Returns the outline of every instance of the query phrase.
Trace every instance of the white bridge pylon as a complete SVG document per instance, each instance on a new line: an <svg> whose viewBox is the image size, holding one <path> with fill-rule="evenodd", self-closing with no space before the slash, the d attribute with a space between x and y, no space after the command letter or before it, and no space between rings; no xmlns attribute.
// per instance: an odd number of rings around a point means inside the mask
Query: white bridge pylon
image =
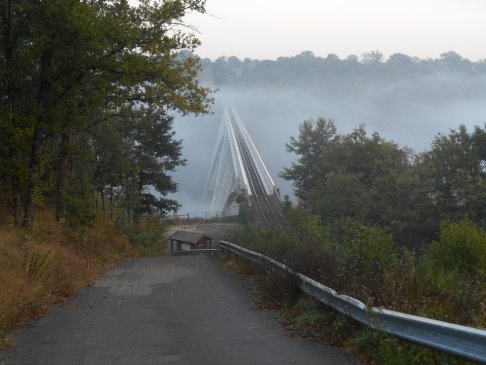
<svg viewBox="0 0 486 365"><path fill-rule="evenodd" d="M234 108L225 108L221 122L210 171L207 181L203 200L209 207L208 209L211 215L216 216L234 215L238 213L239 206L236 200L238 196L250 196L256 193L252 189L253 184L245 166L243 151L246 151L246 156L250 158L261 187L268 196L275 193L275 185L242 120Z"/></svg>

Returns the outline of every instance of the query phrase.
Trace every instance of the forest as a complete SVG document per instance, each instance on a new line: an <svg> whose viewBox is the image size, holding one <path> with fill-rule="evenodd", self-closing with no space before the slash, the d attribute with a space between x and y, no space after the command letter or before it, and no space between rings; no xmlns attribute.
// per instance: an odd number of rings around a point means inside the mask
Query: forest
<svg viewBox="0 0 486 365"><path fill-rule="evenodd" d="M178 188L169 173L185 162L181 155L181 141L175 138L172 124L175 115L208 113L211 102L210 91L198 82L197 77L200 67L199 58L187 52L197 48L199 41L191 30L183 25L182 18L188 11L204 12L204 1L190 0L152 3L144 0L136 7L125 1L24 1L2 0L0 4L0 170L0 221L12 223L16 227L32 227L38 207L46 206L55 208L56 220L76 226L89 224L100 210L120 224L133 224L142 214L160 216L177 208L177 202L166 196Z"/></svg>

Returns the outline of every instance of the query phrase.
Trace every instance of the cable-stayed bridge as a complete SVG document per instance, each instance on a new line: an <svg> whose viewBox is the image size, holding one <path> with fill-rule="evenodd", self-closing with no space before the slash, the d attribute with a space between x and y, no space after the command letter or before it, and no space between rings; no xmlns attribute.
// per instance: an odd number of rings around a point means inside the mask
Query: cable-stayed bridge
<svg viewBox="0 0 486 365"><path fill-rule="evenodd" d="M265 226L274 225L281 226L281 206L278 196L278 190L263 161L243 122L234 108L230 109L225 108L219 131L212 164L206 185L204 200L211 215L216 216L222 216L237 215L241 208L245 209L253 219Z"/></svg>

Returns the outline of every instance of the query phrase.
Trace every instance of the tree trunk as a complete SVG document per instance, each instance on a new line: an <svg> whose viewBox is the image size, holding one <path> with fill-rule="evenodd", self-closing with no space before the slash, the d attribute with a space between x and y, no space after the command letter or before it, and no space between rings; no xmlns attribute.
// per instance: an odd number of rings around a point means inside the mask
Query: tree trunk
<svg viewBox="0 0 486 365"><path fill-rule="evenodd" d="M21 200L21 185L20 178L12 173L11 178L11 195L13 211L13 222L15 228L21 227L22 223ZM15 160L14 152L12 148L9 148L9 157L11 162L14 162Z"/></svg>
<svg viewBox="0 0 486 365"><path fill-rule="evenodd" d="M36 206L35 198L36 192L39 187L40 167L41 152L42 146L42 141L44 134L44 130L37 126L35 129L33 139L29 168L29 182L24 216L23 221L23 226L28 227L32 226L34 222Z"/></svg>
<svg viewBox="0 0 486 365"><path fill-rule="evenodd" d="M113 221L114 214L113 213L114 207L113 206L114 202L113 195L112 193L110 196L110 219Z"/></svg>
<svg viewBox="0 0 486 365"><path fill-rule="evenodd" d="M66 197L66 186L68 165L69 141L69 135L66 133L62 133L61 137L61 141L59 161L58 170L56 192L56 221L60 221L64 218L66 207L65 201Z"/></svg>
<svg viewBox="0 0 486 365"><path fill-rule="evenodd" d="M134 198L133 215L133 224L138 224L140 220L141 204L143 186L140 182L138 185L138 191L134 194L136 194L136 198ZM141 177L139 175L139 181L141 181Z"/></svg>
<svg viewBox="0 0 486 365"><path fill-rule="evenodd" d="M104 193L104 189L101 189L100 194L101 196L102 210L105 215L106 213L105 198Z"/></svg>
<svg viewBox="0 0 486 365"><path fill-rule="evenodd" d="M12 19L13 15L12 8L12 1L8 0L3 18L4 28L3 27L4 45L3 49L5 60L5 64L8 70L5 81L6 85L6 92L8 108L8 117L11 130L10 139L14 131L16 122L14 114L15 110L15 90L13 82L11 70L15 67L14 56L14 50L15 46L12 33ZM15 148L11 139L9 145L9 158L10 166L11 188L11 194L13 213L13 219L14 227L20 227L22 223L21 204L21 185L20 178L15 173L17 170L17 157Z"/></svg>
<svg viewBox="0 0 486 365"><path fill-rule="evenodd" d="M30 227L34 223L36 203L34 200L35 195L39 187L40 167L42 148L46 128L44 127L47 111L48 92L50 85L49 75L52 61L52 50L45 50L42 56L40 75L40 82L37 100L37 118L32 143L29 170L29 182L23 222L23 226Z"/></svg>

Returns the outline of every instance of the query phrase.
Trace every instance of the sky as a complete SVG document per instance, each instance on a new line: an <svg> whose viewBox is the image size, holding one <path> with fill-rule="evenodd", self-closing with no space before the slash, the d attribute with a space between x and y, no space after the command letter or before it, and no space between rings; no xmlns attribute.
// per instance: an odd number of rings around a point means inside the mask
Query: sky
<svg viewBox="0 0 486 365"><path fill-rule="evenodd" d="M325 56L332 53L344 58L352 54L357 55L374 50L379 50L387 57L394 53L402 53L422 58L438 58L441 53L452 50L473 61L486 59L486 0L283 0L207 0L206 14L193 13L186 16L185 22L197 28L199 32L198 36L202 43L197 52L200 56L215 59L221 56L258 59L275 59L281 56L293 56L307 50L312 51L317 56Z"/></svg>

